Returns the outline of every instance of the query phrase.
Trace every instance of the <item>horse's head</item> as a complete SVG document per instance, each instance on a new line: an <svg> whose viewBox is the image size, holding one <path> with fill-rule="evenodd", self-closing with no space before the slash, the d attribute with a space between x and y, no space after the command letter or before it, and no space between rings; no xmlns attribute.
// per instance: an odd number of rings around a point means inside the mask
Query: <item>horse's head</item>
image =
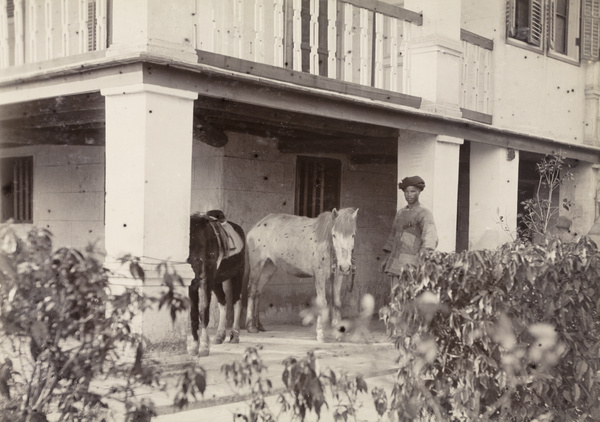
<svg viewBox="0 0 600 422"><path fill-rule="evenodd" d="M353 265L353 261L352 257L353 253L356 229L356 217L359 209L346 208L339 211L335 208L332 212L333 225L331 231L333 248L335 253L336 261L337 266L335 270L340 272L343 275L347 275L351 272Z"/></svg>

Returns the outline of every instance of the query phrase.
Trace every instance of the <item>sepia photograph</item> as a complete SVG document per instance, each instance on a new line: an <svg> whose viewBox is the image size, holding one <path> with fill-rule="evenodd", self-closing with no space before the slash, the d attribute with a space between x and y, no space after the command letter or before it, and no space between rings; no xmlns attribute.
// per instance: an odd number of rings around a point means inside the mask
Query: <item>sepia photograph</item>
<svg viewBox="0 0 600 422"><path fill-rule="evenodd" d="M244 422L494 422L600 422L600 0L0 0L0 422L192 422L204 420Z"/></svg>

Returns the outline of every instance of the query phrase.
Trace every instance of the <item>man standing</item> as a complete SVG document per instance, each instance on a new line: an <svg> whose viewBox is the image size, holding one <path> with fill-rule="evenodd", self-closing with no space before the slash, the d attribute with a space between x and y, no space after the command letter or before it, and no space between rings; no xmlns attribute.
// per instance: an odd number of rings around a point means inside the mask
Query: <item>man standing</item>
<svg viewBox="0 0 600 422"><path fill-rule="evenodd" d="M396 283L403 267L407 264L416 264L419 252L423 249L436 249L438 241L437 232L432 213L419 203L419 195L425 187L425 183L421 177L417 176L405 177L398 186L403 191L407 206L397 211L391 232L383 248L386 256L383 266L383 271L392 277L392 286Z"/></svg>

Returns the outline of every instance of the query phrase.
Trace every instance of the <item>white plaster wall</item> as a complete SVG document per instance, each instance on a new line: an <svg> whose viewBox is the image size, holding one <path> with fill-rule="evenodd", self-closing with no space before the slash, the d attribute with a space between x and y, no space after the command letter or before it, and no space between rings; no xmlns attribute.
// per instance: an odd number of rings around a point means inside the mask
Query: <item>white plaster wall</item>
<svg viewBox="0 0 600 422"><path fill-rule="evenodd" d="M577 239L588 232L594 223L596 218L596 202L598 198L598 191L597 174L594 166L588 163L580 162L568 170L573 174L573 179L565 181L560 187L559 192L559 215L568 217L572 222L570 233ZM567 211L562 205L565 198L571 201L572 205Z"/></svg>
<svg viewBox="0 0 600 422"><path fill-rule="evenodd" d="M505 40L505 0L483 1L477 0L462 0L461 27L494 41L493 60L493 125L499 127L566 142L583 143L584 136L585 96L585 68L549 57L524 48L508 45Z"/></svg>
<svg viewBox="0 0 600 422"><path fill-rule="evenodd" d="M0 151L1 157L18 156L33 156L34 162L33 175L34 179L33 194L33 224L46 228L52 232L55 247L67 246L82 249L92 243L100 251L104 251L104 148L89 146L54 146L24 147ZM18 225L21 232L25 233L31 225Z"/></svg>
<svg viewBox="0 0 600 422"><path fill-rule="evenodd" d="M191 214L198 213L203 213L213 209L220 209L223 203L222 192L223 164L223 149L215 148L196 140L193 145L192 160L191 203Z"/></svg>
<svg viewBox="0 0 600 422"><path fill-rule="evenodd" d="M502 244L516 239L516 227L518 172L519 154L511 160L507 158L506 148L497 147L484 144L472 143L470 159L470 178L469 249L493 249Z"/></svg>

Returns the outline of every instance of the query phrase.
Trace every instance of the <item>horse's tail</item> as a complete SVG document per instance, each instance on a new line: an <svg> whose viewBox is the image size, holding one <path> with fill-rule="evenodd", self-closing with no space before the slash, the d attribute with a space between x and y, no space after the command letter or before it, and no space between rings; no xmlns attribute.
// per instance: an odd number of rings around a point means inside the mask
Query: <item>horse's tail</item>
<svg viewBox="0 0 600 422"><path fill-rule="evenodd" d="M250 269L249 260L249 253L247 241L247 238L245 238L244 251L243 250L244 258L244 268L241 297L242 304L240 318L240 326L245 328L246 324L246 318L248 299L248 295L249 285L248 287Z"/></svg>

